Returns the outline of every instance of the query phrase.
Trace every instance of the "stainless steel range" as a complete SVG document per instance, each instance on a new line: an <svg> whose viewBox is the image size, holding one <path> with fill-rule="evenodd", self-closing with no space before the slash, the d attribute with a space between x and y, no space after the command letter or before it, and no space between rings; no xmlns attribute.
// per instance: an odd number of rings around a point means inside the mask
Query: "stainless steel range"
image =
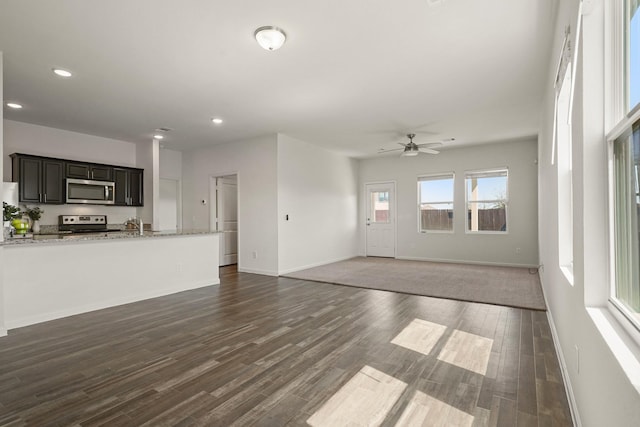
<svg viewBox="0 0 640 427"><path fill-rule="evenodd" d="M107 227L107 215L59 215L58 230L67 232L78 233L105 232L110 231Z"/></svg>

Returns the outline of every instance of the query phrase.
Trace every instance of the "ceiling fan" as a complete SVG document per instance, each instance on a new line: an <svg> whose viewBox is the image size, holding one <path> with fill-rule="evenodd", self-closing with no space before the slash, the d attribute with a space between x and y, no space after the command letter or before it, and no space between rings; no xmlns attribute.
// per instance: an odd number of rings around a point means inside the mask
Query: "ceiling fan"
<svg viewBox="0 0 640 427"><path fill-rule="evenodd" d="M409 139L409 143L405 143L399 142L398 144L402 146L402 148L392 149L379 149L378 154L397 151L402 151L401 156L416 156L420 153L431 154L439 154L439 152L432 147L440 146L445 142L450 142L456 140L453 138L444 139L439 141L435 141L417 144L412 140L416 136L413 132L406 135Z"/></svg>

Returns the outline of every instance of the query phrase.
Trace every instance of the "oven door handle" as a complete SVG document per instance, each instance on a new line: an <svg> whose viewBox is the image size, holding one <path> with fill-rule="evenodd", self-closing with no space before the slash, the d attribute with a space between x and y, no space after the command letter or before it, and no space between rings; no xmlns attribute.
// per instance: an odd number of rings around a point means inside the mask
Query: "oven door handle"
<svg viewBox="0 0 640 427"><path fill-rule="evenodd" d="M108 201L109 199L109 188L106 184L104 187L105 197L104 196L105 201Z"/></svg>

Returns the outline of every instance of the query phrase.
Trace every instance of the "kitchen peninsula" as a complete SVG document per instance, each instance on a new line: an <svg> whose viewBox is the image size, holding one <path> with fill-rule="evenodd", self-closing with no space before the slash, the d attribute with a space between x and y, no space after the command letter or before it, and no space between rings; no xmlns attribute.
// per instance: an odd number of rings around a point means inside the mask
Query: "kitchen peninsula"
<svg viewBox="0 0 640 427"><path fill-rule="evenodd" d="M219 284L218 263L219 242L217 232L184 230L176 232L112 233L84 236L65 236L43 239L14 239L3 242L4 252L4 295L6 328L10 329L104 308L202 287Z"/></svg>

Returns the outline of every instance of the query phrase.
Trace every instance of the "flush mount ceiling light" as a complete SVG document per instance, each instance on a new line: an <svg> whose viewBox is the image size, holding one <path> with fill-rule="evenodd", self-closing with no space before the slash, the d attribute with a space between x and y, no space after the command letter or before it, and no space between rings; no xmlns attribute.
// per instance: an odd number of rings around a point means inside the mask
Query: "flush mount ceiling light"
<svg viewBox="0 0 640 427"><path fill-rule="evenodd" d="M214 124L218 125L223 123L223 120L220 118L212 118L211 120Z"/></svg>
<svg viewBox="0 0 640 427"><path fill-rule="evenodd" d="M14 109L21 109L24 107L20 104L11 102L8 102L6 103L7 107Z"/></svg>
<svg viewBox="0 0 640 427"><path fill-rule="evenodd" d="M155 139L156 139L160 140L164 138L164 136L159 134L156 134L152 137Z"/></svg>
<svg viewBox="0 0 640 427"><path fill-rule="evenodd" d="M264 26L259 28L255 31L254 36L261 47L267 50L272 51L279 49L284 43L286 39L286 35L283 30L277 27L273 26Z"/></svg>
<svg viewBox="0 0 640 427"><path fill-rule="evenodd" d="M69 71L63 69L57 68L53 68L52 71L57 75L61 77L65 77L65 78L73 76L71 75L73 74Z"/></svg>

